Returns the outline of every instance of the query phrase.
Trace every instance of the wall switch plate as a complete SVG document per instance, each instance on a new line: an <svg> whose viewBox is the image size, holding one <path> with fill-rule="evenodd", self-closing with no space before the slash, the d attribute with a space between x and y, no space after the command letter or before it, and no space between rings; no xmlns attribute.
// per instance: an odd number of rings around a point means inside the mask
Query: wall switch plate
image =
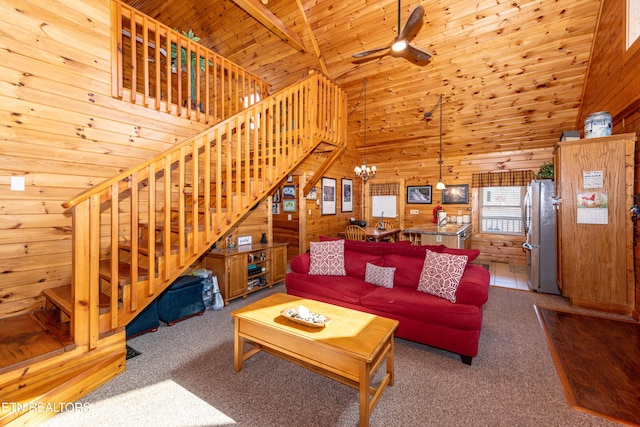
<svg viewBox="0 0 640 427"><path fill-rule="evenodd" d="M10 185L11 191L25 191L25 178L22 176L11 176L10 183Z"/></svg>
<svg viewBox="0 0 640 427"><path fill-rule="evenodd" d="M291 221L292 219L292 214L288 214L288 221Z"/></svg>
<svg viewBox="0 0 640 427"><path fill-rule="evenodd" d="M237 244L240 246L241 245L248 245L252 243L252 236L239 236L237 240Z"/></svg>
<svg viewBox="0 0 640 427"><path fill-rule="evenodd" d="M410 212L410 214L419 214L419 210L415 209L411 209Z"/></svg>
<svg viewBox="0 0 640 427"><path fill-rule="evenodd" d="M436 242L440 242L441 244L442 240L442 236L440 235L436 235Z"/></svg>

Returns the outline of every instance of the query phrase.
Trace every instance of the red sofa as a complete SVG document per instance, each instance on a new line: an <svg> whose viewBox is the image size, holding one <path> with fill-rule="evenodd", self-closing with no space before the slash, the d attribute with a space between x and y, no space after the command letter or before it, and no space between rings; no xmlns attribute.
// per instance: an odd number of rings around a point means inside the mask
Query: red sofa
<svg viewBox="0 0 640 427"><path fill-rule="evenodd" d="M473 357L477 355L482 322L483 305L487 302L490 277L488 271L480 265L467 264L455 293L455 302L417 290L427 249L440 253L468 255L468 263L478 256L479 251L453 249L442 246L416 246L402 243L366 242L346 240L344 244L344 264L345 276L308 274L312 257L309 252L293 257L290 263L291 271L286 278L287 293L301 297L317 300L398 320L399 326L395 336L460 354L463 362L470 365ZM365 282L365 270L367 262L382 267L396 267L392 289Z"/></svg>

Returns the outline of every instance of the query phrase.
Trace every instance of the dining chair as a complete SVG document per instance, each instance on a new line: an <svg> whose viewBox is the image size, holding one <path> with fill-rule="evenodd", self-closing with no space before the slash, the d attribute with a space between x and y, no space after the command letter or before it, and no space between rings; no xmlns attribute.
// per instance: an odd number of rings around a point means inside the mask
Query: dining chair
<svg viewBox="0 0 640 427"><path fill-rule="evenodd" d="M345 230L344 235L345 233L345 238L349 240L353 240L364 241L365 239L365 232L363 228L356 225L348 225Z"/></svg>
<svg viewBox="0 0 640 427"><path fill-rule="evenodd" d="M378 221L377 226L378 227L380 227L380 222L382 222L383 228L387 230L396 228L395 224L392 221L384 219L382 221ZM386 241L395 242L395 238L392 236L380 240L382 241Z"/></svg>

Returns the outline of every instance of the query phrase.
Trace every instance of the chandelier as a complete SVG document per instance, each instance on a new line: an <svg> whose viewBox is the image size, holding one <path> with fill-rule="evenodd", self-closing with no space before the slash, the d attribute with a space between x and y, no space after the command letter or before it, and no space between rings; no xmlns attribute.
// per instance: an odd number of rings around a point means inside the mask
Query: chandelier
<svg viewBox="0 0 640 427"><path fill-rule="evenodd" d="M369 179L375 176L376 172L376 166L374 165L370 167L367 165L366 158L366 135L367 131L366 122L366 79L365 77L363 84L364 99L363 120L363 125L364 129L363 134L363 165L354 167L354 172L356 177L360 178L365 182Z"/></svg>
<svg viewBox="0 0 640 427"><path fill-rule="evenodd" d="M432 117L433 113L438 106L440 106L440 120L439 127L440 125L439 138L440 143L439 160L439 179L436 185L436 190L442 190L446 189L446 185L444 183L442 179L442 166L443 162L442 157L442 104L443 96L441 93L439 99L430 112L425 113L424 116L427 120Z"/></svg>

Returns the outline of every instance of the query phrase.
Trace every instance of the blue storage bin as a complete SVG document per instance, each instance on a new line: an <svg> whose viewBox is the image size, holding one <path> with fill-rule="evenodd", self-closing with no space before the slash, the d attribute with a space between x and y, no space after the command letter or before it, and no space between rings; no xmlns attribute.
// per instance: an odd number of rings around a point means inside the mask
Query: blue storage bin
<svg viewBox="0 0 640 427"><path fill-rule="evenodd" d="M156 300L154 300L139 314L130 322L126 325L126 335L127 339L149 332L155 332L160 325L158 317Z"/></svg>
<svg viewBox="0 0 640 427"><path fill-rule="evenodd" d="M177 322L196 315L202 315L205 310L205 305L203 299L203 279L196 276L180 276L172 283L158 299L157 308L158 318L164 322L170 327Z"/></svg>

